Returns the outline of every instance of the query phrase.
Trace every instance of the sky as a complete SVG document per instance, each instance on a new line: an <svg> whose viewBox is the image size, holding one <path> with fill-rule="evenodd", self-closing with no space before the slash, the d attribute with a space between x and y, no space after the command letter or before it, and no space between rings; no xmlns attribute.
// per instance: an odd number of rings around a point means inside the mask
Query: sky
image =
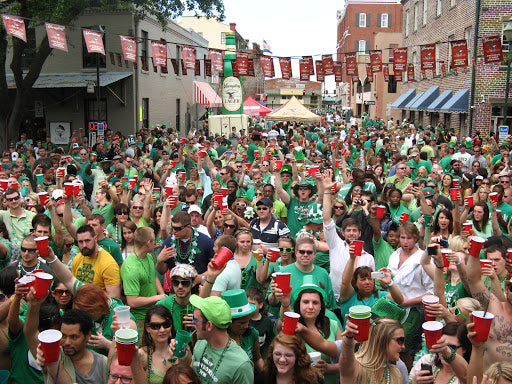
<svg viewBox="0 0 512 384"><path fill-rule="evenodd" d="M224 0L225 12L224 24L235 22L237 30L245 40L259 43L261 48L264 39L271 46L272 55L281 56L294 56L332 54L335 61L337 25L336 11L343 8L344 0L319 0L315 1L307 0L261 0L257 1L237 0ZM326 89L333 95L335 86L334 76L326 76ZM298 59L292 61L292 71L294 77L299 77ZM280 76L280 70L277 60L275 60L276 76ZM311 76L311 80L316 80L315 76ZM315 59L321 59L318 55Z"/></svg>

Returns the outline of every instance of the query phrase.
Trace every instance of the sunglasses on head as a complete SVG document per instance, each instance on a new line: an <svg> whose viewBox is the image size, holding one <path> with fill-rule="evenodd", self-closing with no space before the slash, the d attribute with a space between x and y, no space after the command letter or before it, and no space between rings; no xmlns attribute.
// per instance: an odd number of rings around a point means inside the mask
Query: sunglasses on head
<svg viewBox="0 0 512 384"><path fill-rule="evenodd" d="M169 320L166 321L161 323L148 323L149 328L153 330L158 330L162 327L166 329L170 328L172 326L172 322Z"/></svg>
<svg viewBox="0 0 512 384"><path fill-rule="evenodd" d="M311 255L315 252L311 250L297 250L298 253L302 255L306 254Z"/></svg>
<svg viewBox="0 0 512 384"><path fill-rule="evenodd" d="M289 253L293 251L295 249L292 247L278 247L281 253L282 252L287 252Z"/></svg>
<svg viewBox="0 0 512 384"><path fill-rule="evenodd" d="M247 206L245 202L237 202L236 201L235 206L239 207L243 207L245 208Z"/></svg>
<svg viewBox="0 0 512 384"><path fill-rule="evenodd" d="M184 287L189 287L191 285L191 281L189 280L171 279L171 284L174 286L179 286L180 284Z"/></svg>

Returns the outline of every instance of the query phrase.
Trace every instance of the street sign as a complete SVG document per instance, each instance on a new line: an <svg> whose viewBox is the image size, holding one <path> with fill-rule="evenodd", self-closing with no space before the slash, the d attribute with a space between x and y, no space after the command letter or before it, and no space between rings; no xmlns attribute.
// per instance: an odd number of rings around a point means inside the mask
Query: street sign
<svg viewBox="0 0 512 384"><path fill-rule="evenodd" d="M371 100L365 100L364 103L366 105L375 105L375 101Z"/></svg>
<svg viewBox="0 0 512 384"><path fill-rule="evenodd" d="M509 134L509 126L505 125L500 125L499 128L499 138L498 138L500 143L504 142L507 138Z"/></svg>

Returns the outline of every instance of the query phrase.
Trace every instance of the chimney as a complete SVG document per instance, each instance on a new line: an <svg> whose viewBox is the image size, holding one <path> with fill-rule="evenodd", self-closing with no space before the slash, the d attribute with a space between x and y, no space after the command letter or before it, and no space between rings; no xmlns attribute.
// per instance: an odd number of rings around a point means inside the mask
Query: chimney
<svg viewBox="0 0 512 384"><path fill-rule="evenodd" d="M236 32L236 23L230 23L230 30L234 32Z"/></svg>

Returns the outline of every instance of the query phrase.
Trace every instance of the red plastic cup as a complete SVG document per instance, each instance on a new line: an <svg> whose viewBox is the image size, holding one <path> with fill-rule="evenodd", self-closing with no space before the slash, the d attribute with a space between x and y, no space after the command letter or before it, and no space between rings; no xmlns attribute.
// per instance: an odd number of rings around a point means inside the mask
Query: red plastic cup
<svg viewBox="0 0 512 384"><path fill-rule="evenodd" d="M198 196L202 194L202 189L200 188L196 188L196 192Z"/></svg>
<svg viewBox="0 0 512 384"><path fill-rule="evenodd" d="M408 213L404 212L400 215L399 223L404 223L408 221L410 216Z"/></svg>
<svg viewBox="0 0 512 384"><path fill-rule="evenodd" d="M81 193L80 186L79 184L75 184L73 187L73 191L75 196L80 196Z"/></svg>
<svg viewBox="0 0 512 384"><path fill-rule="evenodd" d="M62 337L62 333L60 331L52 329L39 332L38 339L41 344L41 349L45 360L47 364L56 362L59 360L60 350L60 345Z"/></svg>
<svg viewBox="0 0 512 384"><path fill-rule="evenodd" d="M275 163L275 171L281 171L283 165L283 161L281 160L276 160Z"/></svg>
<svg viewBox="0 0 512 384"><path fill-rule="evenodd" d="M508 248L510 249L507 249L507 255L511 263L512 263L512 248Z"/></svg>
<svg viewBox="0 0 512 384"><path fill-rule="evenodd" d="M474 340L478 342L486 342L488 338L492 322L495 316L492 313L486 312L484 317L484 311L473 311L471 314L473 323L475 324L474 328L474 332L477 334L474 336Z"/></svg>
<svg viewBox="0 0 512 384"><path fill-rule="evenodd" d="M336 160L335 163L336 168L341 168L342 164L342 161L340 160Z"/></svg>
<svg viewBox="0 0 512 384"><path fill-rule="evenodd" d="M96 153L92 152L94 153L90 153L90 158L91 162L92 162L96 161L96 157L97 157Z"/></svg>
<svg viewBox="0 0 512 384"><path fill-rule="evenodd" d="M357 258L357 256L361 256L364 244L364 241L359 240L355 240L352 242L354 245L354 254Z"/></svg>
<svg viewBox="0 0 512 384"><path fill-rule="evenodd" d="M53 168L50 168L50 171L52 175L55 175L55 168L51 167Z"/></svg>
<svg viewBox="0 0 512 384"><path fill-rule="evenodd" d="M312 177L316 177L318 170L319 172L319 167L315 166L314 166L309 169L310 174Z"/></svg>
<svg viewBox="0 0 512 384"><path fill-rule="evenodd" d="M213 266L217 269L220 270L227 262L233 258L233 252L229 249L226 247L222 247L219 251L214 257L212 261Z"/></svg>
<svg viewBox="0 0 512 384"><path fill-rule="evenodd" d="M246 161L247 159L247 154L242 154L242 161Z"/></svg>
<svg viewBox="0 0 512 384"><path fill-rule="evenodd" d="M382 219L384 216L386 211L386 207L381 205L380 205L376 207L376 217L380 219Z"/></svg>
<svg viewBox="0 0 512 384"><path fill-rule="evenodd" d="M175 161L171 161L170 164L171 169L174 169L176 165L176 162Z"/></svg>
<svg viewBox="0 0 512 384"><path fill-rule="evenodd" d="M8 186L8 180L6 179L1 179L0 182L0 188L4 191L6 191Z"/></svg>
<svg viewBox="0 0 512 384"><path fill-rule="evenodd" d="M176 208L178 202L178 198L176 196L172 196L170 200L170 208L174 209L175 208Z"/></svg>
<svg viewBox="0 0 512 384"><path fill-rule="evenodd" d="M39 256L44 257L49 255L49 238L46 236L41 236L43 237L39 237L35 238L36 245L39 253Z"/></svg>
<svg viewBox="0 0 512 384"><path fill-rule="evenodd" d="M497 205L498 203L498 194L497 192L493 192L489 194L489 196L490 200L496 203Z"/></svg>
<svg viewBox="0 0 512 384"><path fill-rule="evenodd" d="M180 143L183 145L187 144L186 143L186 138L180 138Z"/></svg>
<svg viewBox="0 0 512 384"><path fill-rule="evenodd" d="M472 195L465 197L465 205L467 205L469 207L473 207L474 204L473 195Z"/></svg>
<svg viewBox="0 0 512 384"><path fill-rule="evenodd" d="M471 234L472 234L472 230L473 224L472 222L466 222L464 223L463 224L463 229L467 232Z"/></svg>
<svg viewBox="0 0 512 384"><path fill-rule="evenodd" d="M267 150L266 155L267 160L270 160L272 157L272 152L268 151Z"/></svg>
<svg viewBox="0 0 512 384"><path fill-rule="evenodd" d="M472 236L471 239L470 244L470 248L469 252L471 256L478 258L480 258L480 252L482 248L485 241L483 238L476 236Z"/></svg>
<svg viewBox="0 0 512 384"><path fill-rule="evenodd" d="M351 322L358 326L358 334L354 334L354 339L359 342L361 343L368 340L369 336L369 331L371 319L370 314L368 317L364 318L354 318L350 316L349 316Z"/></svg>
<svg viewBox="0 0 512 384"><path fill-rule="evenodd" d="M92 151L92 147L90 146L88 146L88 152L91 152Z"/></svg>
<svg viewBox="0 0 512 384"><path fill-rule="evenodd" d="M454 188L458 188L456 189L460 188L460 183L459 179L453 179L452 183Z"/></svg>
<svg viewBox="0 0 512 384"><path fill-rule="evenodd" d="M272 275L274 280L276 283L279 289L281 289L283 294L286 295L290 293L291 291L290 281L291 277L291 273L283 273L277 272Z"/></svg>
<svg viewBox="0 0 512 384"><path fill-rule="evenodd" d="M48 201L49 197L48 193L46 192L40 192L39 194L38 192L39 200L41 205L45 206Z"/></svg>
<svg viewBox="0 0 512 384"><path fill-rule="evenodd" d="M136 341L129 343L121 343L116 340L116 348L118 356L118 361L119 365L124 366L130 366L132 362L134 352L135 352Z"/></svg>
<svg viewBox="0 0 512 384"><path fill-rule="evenodd" d="M225 187L223 187L222 186L221 191L223 197L227 197L228 191L229 190Z"/></svg>
<svg viewBox="0 0 512 384"><path fill-rule="evenodd" d="M220 209L223 205L223 198L222 194L214 194L213 197L216 202L217 202L217 205Z"/></svg>
<svg viewBox="0 0 512 384"><path fill-rule="evenodd" d="M57 177L62 178L65 176L66 168L62 167L58 167L60 168L57 168Z"/></svg>
<svg viewBox="0 0 512 384"><path fill-rule="evenodd" d="M441 322L435 321L428 321L424 323L423 322L422 326L425 336L426 344L429 351L435 343L436 344L438 340L442 337L442 333L443 325Z"/></svg>
<svg viewBox="0 0 512 384"><path fill-rule="evenodd" d="M441 252L443 260L444 267L449 267L449 262L447 258L447 255L453 252L452 251L452 250L447 248L443 248L442 250L441 248Z"/></svg>
<svg viewBox="0 0 512 384"><path fill-rule="evenodd" d="M455 201L459 199L459 194L460 190L457 188L450 188L450 196L452 201Z"/></svg>
<svg viewBox="0 0 512 384"><path fill-rule="evenodd" d="M165 186L165 195L168 197L172 195L173 190L172 186Z"/></svg>
<svg viewBox="0 0 512 384"><path fill-rule="evenodd" d="M129 189L131 190L135 189L136 185L137 179L133 179L133 178L129 180Z"/></svg>
<svg viewBox="0 0 512 384"><path fill-rule="evenodd" d="M280 252L278 248L270 248L268 249L269 259L268 257L269 262L276 262L279 257Z"/></svg>
<svg viewBox="0 0 512 384"><path fill-rule="evenodd" d="M331 192L336 193L337 191L337 185L335 182L331 188Z"/></svg>
<svg viewBox="0 0 512 384"><path fill-rule="evenodd" d="M492 260L486 259L481 259L480 262L481 271L484 267L488 266L492 266Z"/></svg>
<svg viewBox="0 0 512 384"><path fill-rule="evenodd" d="M180 181L185 181L186 177L186 172L181 172L180 171L179 176Z"/></svg>
<svg viewBox="0 0 512 384"><path fill-rule="evenodd" d="M200 158L203 159L206 157L207 152L205 151L200 151Z"/></svg>
<svg viewBox="0 0 512 384"><path fill-rule="evenodd" d="M12 182L10 185L10 187L16 190L19 190L19 186L18 182L14 181L16 182Z"/></svg>
<svg viewBox="0 0 512 384"><path fill-rule="evenodd" d="M295 330L300 317L300 314L299 314L292 312L285 312L284 315L283 328L282 333L283 331L283 334L292 336L295 334Z"/></svg>
<svg viewBox="0 0 512 384"><path fill-rule="evenodd" d="M424 297L423 295L422 301L424 306L425 314L425 321L435 321L435 317L432 317L428 315L426 310L428 305L435 304L439 303L440 298L434 295L425 295Z"/></svg>
<svg viewBox="0 0 512 384"><path fill-rule="evenodd" d="M72 183L64 183L64 187L65 195L69 197L73 196L73 187L74 187Z"/></svg>
<svg viewBox="0 0 512 384"><path fill-rule="evenodd" d="M260 151L258 150L254 150L254 157L257 158L260 156Z"/></svg>
<svg viewBox="0 0 512 384"><path fill-rule="evenodd" d="M53 275L43 272L39 272L35 274L34 291L35 289L34 297L35 297L39 299L45 298L49 291L49 288L53 279Z"/></svg>

